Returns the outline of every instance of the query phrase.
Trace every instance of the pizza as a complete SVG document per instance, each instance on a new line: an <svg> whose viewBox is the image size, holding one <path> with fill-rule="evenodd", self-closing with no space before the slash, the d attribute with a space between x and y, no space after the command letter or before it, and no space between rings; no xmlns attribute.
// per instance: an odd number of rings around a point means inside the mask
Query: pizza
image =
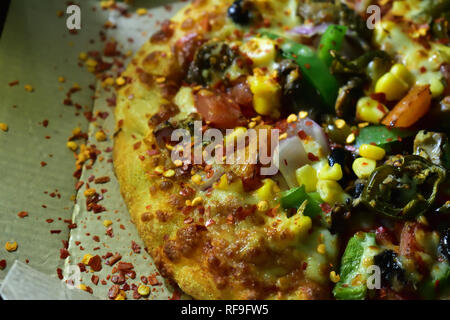
<svg viewBox="0 0 450 320"><path fill-rule="evenodd" d="M114 138L114 165L121 191L138 231L162 276L195 299L443 299L450 298L449 203L448 172L450 157L448 139L450 107L450 53L448 38L450 9L448 1L435 1L193 0L170 20L161 22L160 28L139 50L122 75L127 82L117 90L116 127Z"/></svg>

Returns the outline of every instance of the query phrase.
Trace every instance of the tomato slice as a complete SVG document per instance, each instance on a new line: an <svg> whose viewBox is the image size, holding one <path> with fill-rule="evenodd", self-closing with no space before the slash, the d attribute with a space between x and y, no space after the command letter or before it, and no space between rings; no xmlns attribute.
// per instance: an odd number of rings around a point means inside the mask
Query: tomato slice
<svg viewBox="0 0 450 320"><path fill-rule="evenodd" d="M213 126L222 129L230 129L239 126L245 125L246 121L242 113L239 105L228 97L226 94L217 91L213 92L206 90L201 90L196 94L195 101L195 107L205 121L210 123Z"/></svg>

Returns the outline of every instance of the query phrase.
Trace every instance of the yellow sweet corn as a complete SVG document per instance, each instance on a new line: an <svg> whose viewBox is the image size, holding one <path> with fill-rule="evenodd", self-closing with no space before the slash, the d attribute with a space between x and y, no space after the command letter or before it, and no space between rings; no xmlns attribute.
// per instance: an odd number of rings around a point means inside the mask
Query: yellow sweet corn
<svg viewBox="0 0 450 320"><path fill-rule="evenodd" d="M338 182L331 180L319 180L317 186L317 190L322 200L331 205L333 205L337 203L341 203L345 202L345 201L348 196L341 187Z"/></svg>
<svg viewBox="0 0 450 320"><path fill-rule="evenodd" d="M263 182L263 186L256 190L256 195L260 200L264 200L268 201L273 199L275 195L276 188L278 188L277 184L271 179L264 179Z"/></svg>
<svg viewBox="0 0 450 320"><path fill-rule="evenodd" d="M280 86L275 79L269 76L262 74L259 72L255 72L255 75L248 77L248 81L250 86L250 89L254 96L253 103L255 111L259 114L269 116L279 108L280 100L280 94L281 90Z"/></svg>
<svg viewBox="0 0 450 320"><path fill-rule="evenodd" d="M296 178L299 185L300 186L304 185L305 187L305 191L308 192L312 192L316 191L316 187L318 179L317 176L317 172L315 168L314 168L310 165L304 165L304 166L296 170Z"/></svg>
<svg viewBox="0 0 450 320"><path fill-rule="evenodd" d="M377 82L375 88L375 92L379 93L383 93L386 95L386 99L390 101L399 100L404 97L407 92L411 86L414 82L414 78L412 74L404 65L400 64L395 64L390 71L381 77Z"/></svg>
<svg viewBox="0 0 450 320"><path fill-rule="evenodd" d="M338 181L342 179L343 175L342 168L340 164L336 163L331 168L328 163L320 170L318 177L322 180L329 180Z"/></svg>
<svg viewBox="0 0 450 320"><path fill-rule="evenodd" d="M360 155L363 157L374 160L379 160L383 159L386 153L384 149L373 145L368 144L364 144L360 146L359 151Z"/></svg>
<svg viewBox="0 0 450 320"><path fill-rule="evenodd" d="M271 63L275 61L277 51L273 40L260 38L254 38L241 45L240 49L253 63L253 67L268 67Z"/></svg>
<svg viewBox="0 0 450 320"><path fill-rule="evenodd" d="M140 295L145 297L149 295L150 293L150 287L144 285L140 285L138 288L138 292Z"/></svg>
<svg viewBox="0 0 450 320"><path fill-rule="evenodd" d="M236 144L236 141L239 141L239 139L243 139L247 131L248 130L244 127L236 127L231 134L229 134L224 137L224 141L226 146Z"/></svg>
<svg viewBox="0 0 450 320"><path fill-rule="evenodd" d="M376 161L368 158L360 157L362 158L357 158L353 163L352 168L355 174L361 179L368 178L376 168Z"/></svg>
<svg viewBox="0 0 450 320"><path fill-rule="evenodd" d="M239 193L244 193L244 191L243 184L241 179L237 179L237 180L231 183L228 182L228 178L224 173L216 185L214 187L219 190L228 191Z"/></svg>
<svg viewBox="0 0 450 320"><path fill-rule="evenodd" d="M78 147L77 143L73 141L69 141L68 143L67 141L67 148L68 148L73 151L75 151L79 148Z"/></svg>
<svg viewBox="0 0 450 320"><path fill-rule="evenodd" d="M94 257L90 254L85 254L82 259L81 262L82 263L85 265L88 265L90 260Z"/></svg>
<svg viewBox="0 0 450 320"><path fill-rule="evenodd" d="M384 117L390 110L385 106L379 102L369 97L363 97L358 100L357 105L356 116L358 120L365 122L369 122L375 124L379 124Z"/></svg>
<svg viewBox="0 0 450 320"><path fill-rule="evenodd" d="M375 93L384 93L388 101L392 101L399 100L404 97L407 92L409 88L408 84L404 81L400 79L392 73L388 72L381 77L377 82L375 88Z"/></svg>
<svg viewBox="0 0 450 320"><path fill-rule="evenodd" d="M396 64L391 68L390 72L400 79L404 81L410 86L414 84L414 78L411 72L402 64Z"/></svg>

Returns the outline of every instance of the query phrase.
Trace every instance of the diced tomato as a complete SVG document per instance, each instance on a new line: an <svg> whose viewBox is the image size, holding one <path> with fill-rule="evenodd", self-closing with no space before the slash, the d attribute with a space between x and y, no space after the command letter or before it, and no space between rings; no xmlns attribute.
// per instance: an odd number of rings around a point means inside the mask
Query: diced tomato
<svg viewBox="0 0 450 320"><path fill-rule="evenodd" d="M384 226L380 226L380 227L376 229L376 240L378 244L385 245L396 244L396 240L395 237L392 232L385 227Z"/></svg>
<svg viewBox="0 0 450 320"><path fill-rule="evenodd" d="M239 82L230 89L229 93L231 98L240 106L243 113L246 117L252 117L256 115L253 106L253 95L247 82L243 81L244 82Z"/></svg>
<svg viewBox="0 0 450 320"><path fill-rule="evenodd" d="M413 258L415 252L420 250L420 246L417 242L415 236L416 232L420 227L420 223L406 222L401 232L400 247L400 254L409 258Z"/></svg>
<svg viewBox="0 0 450 320"><path fill-rule="evenodd" d="M175 47L175 51L178 62L181 67L186 68L194 60L195 52L206 40L197 34L193 33L187 35L176 42Z"/></svg>
<svg viewBox="0 0 450 320"><path fill-rule="evenodd" d="M197 110L201 115L205 121L209 122L213 126L221 129L234 128L238 126L246 125L246 121L242 113L239 105L228 97L226 94L218 91L213 92L205 90L202 90L196 94L195 101L195 105Z"/></svg>

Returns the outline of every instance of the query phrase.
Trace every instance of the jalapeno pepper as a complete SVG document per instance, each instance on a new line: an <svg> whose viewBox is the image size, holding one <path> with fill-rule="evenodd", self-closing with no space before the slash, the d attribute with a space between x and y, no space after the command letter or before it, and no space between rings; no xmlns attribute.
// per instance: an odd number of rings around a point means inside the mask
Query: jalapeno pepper
<svg viewBox="0 0 450 320"><path fill-rule="evenodd" d="M319 46L318 53L319 58L329 67L332 65L333 57L330 52L332 50L338 52L341 50L344 38L348 28L346 26L336 25L330 25L322 36Z"/></svg>
<svg viewBox="0 0 450 320"><path fill-rule="evenodd" d="M269 32L261 29L260 34L274 40L279 40L281 49L284 58L294 60L299 66L305 79L314 87L325 104L329 107L330 111L334 112L334 108L338 93L339 85L335 77L330 72L328 67L317 55L314 50L307 46Z"/></svg>
<svg viewBox="0 0 450 320"><path fill-rule="evenodd" d="M413 218L425 213L433 204L439 189L440 184L445 181L446 171L442 167L438 166L419 156L410 155L400 158L391 165L384 165L376 169L369 178L369 181L362 193L362 202L368 207L378 212L387 216L399 219L408 219Z"/></svg>
<svg viewBox="0 0 450 320"><path fill-rule="evenodd" d="M281 200L281 204L284 209L289 209L293 208L298 209L302 205L304 201L308 201L305 209L303 213L306 216L313 218L322 212L320 205L322 203L319 199L321 198L316 193L312 193L308 194L305 190L305 185L300 187L296 188L286 191L282 194Z"/></svg>

